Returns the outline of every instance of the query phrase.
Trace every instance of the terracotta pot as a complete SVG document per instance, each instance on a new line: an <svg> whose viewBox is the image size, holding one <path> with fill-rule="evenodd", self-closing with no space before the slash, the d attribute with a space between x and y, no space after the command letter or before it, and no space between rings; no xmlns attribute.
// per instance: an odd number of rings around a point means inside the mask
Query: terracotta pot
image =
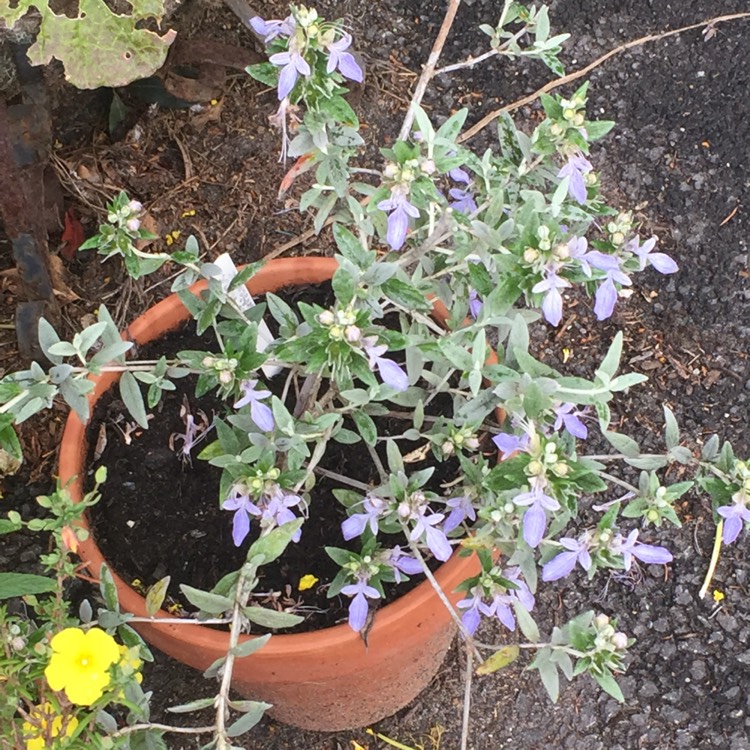
<svg viewBox="0 0 750 750"><path fill-rule="evenodd" d="M384 718L406 705L430 682L446 655L456 627L427 580L410 592L377 611L367 644L345 624L314 632L273 636L267 645L250 657L235 661L233 685L242 695L274 704L270 714L280 721L307 729L334 731L361 727ZM228 634L202 626L163 624L134 624L146 641L178 660L202 671L227 651ZM337 267L333 258L308 258L271 260L246 285L253 296L288 286L319 283L330 279ZM77 501L82 497L87 453L86 428L73 412L67 419L60 452L59 477ZM132 323L124 336L140 344L159 338L189 320L189 313L176 295L170 295ZM453 593L457 584L480 570L476 556L454 557L438 569L435 576L453 603L461 596ZM147 616L144 598L113 572L123 610L141 617ZM79 554L93 576L98 578L104 559L92 534L80 545ZM97 378L92 403L117 381L118 374L107 373ZM197 294L206 284L198 283L191 290ZM436 310L436 317L444 318L447 310ZM170 617L163 609L156 617Z"/></svg>

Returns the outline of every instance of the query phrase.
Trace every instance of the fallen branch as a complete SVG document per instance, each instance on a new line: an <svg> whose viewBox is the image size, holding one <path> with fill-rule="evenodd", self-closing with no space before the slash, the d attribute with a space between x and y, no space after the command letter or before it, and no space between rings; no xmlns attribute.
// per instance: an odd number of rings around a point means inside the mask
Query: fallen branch
<svg viewBox="0 0 750 750"><path fill-rule="evenodd" d="M547 93L566 84L582 78L611 58L623 52L650 42L656 41L702 27L711 27L716 24L750 17L750 11L720 16L697 23L661 33L648 35L625 43L611 50L580 70L548 83L533 93L514 102L491 112L470 128L457 139L459 143L467 141L504 113L515 110L538 99L542 94Z"/></svg>

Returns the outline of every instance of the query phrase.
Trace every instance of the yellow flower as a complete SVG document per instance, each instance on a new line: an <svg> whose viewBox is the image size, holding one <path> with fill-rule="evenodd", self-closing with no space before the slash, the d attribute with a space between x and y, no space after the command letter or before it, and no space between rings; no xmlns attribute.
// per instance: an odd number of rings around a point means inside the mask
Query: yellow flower
<svg viewBox="0 0 750 750"><path fill-rule="evenodd" d="M111 680L109 668L120 659L120 651L118 645L112 637L99 628L93 628L85 632L79 628L67 628L56 634L51 641L51 646L54 652L49 664L45 670L45 676L51 688L56 691L64 690L67 697L74 704L87 706L99 699Z"/></svg>
<svg viewBox="0 0 750 750"><path fill-rule="evenodd" d="M57 714L51 703L47 702L33 708L30 712L29 721L23 721L23 735L25 739L25 750L44 750L48 740L59 736L63 727L63 717ZM67 718L65 726L65 736L70 737L78 726L78 720L72 716Z"/></svg>
<svg viewBox="0 0 750 750"><path fill-rule="evenodd" d="M725 599L725 594L721 591L717 589L713 591L713 598L715 602L719 602Z"/></svg>
<svg viewBox="0 0 750 750"><path fill-rule="evenodd" d="M298 590L301 592L312 588L320 580L312 574L308 574L300 578L298 586Z"/></svg>

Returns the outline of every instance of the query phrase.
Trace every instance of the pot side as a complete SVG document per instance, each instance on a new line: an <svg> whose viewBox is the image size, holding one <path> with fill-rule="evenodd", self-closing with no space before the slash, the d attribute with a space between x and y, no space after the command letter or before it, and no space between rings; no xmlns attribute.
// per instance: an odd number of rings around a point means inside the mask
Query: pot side
<svg viewBox="0 0 750 750"><path fill-rule="evenodd" d="M455 624L429 583L425 581L411 591L375 613L367 644L346 623L310 633L273 635L268 644L249 657L235 660L232 687L248 698L266 701L274 705L269 714L279 721L306 729L336 731L361 727L391 715L415 698L429 683L442 663L455 633ZM200 625L157 624L159 618L173 617L161 609L152 623L132 624L146 641L177 660L204 671L226 653L229 634ZM320 283L330 279L338 266L333 258L309 257L271 260L246 285L252 296L286 287ZM82 498L88 448L85 426L72 411L66 422L60 450L59 477L76 502ZM190 320L189 313L176 294L169 295L133 322L123 336L141 345L160 337ZM435 572L436 579L454 604L461 597L453 591L460 582L480 572L478 558L474 555L463 557L455 555ZM140 617L148 617L144 598L109 568L115 580L122 610ZM90 532L88 538L80 544L78 554L95 579L105 561L85 517L80 524ZM119 373L106 373L98 377L90 399L92 404L119 379ZM190 290L197 295L206 286L205 282L198 282ZM435 310L437 318L448 316L444 308ZM242 642L253 636L241 636Z"/></svg>

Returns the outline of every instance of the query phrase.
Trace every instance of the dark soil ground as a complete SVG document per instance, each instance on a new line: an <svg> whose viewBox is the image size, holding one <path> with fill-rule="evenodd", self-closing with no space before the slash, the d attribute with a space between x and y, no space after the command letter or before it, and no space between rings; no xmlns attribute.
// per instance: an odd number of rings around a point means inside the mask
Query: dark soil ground
<svg viewBox="0 0 750 750"><path fill-rule="evenodd" d="M661 448L662 403L672 406L692 447L714 432L733 441L739 455L750 450L746 427L750 397L750 274L748 240L750 21L718 25L713 36L695 30L628 50L592 73L589 106L599 117L617 120L617 128L596 148L593 159L608 195L631 208L680 265L680 274L665 279L652 271L637 277L636 291L608 325L596 324L588 300L569 301L564 328L537 339L550 363L583 372L598 360L617 329L625 329L628 367L649 374L649 382L626 395L614 409L622 424L647 450ZM662 536L676 556L665 578L664 568L644 569L642 579L629 585L599 577L589 584L580 577L540 588L536 613L539 623L558 624L579 611L596 608L619 617L619 626L637 639L622 686L627 700L621 706L583 679L565 688L556 707L550 704L535 674L525 674L523 660L493 676L475 679L472 690L472 724L469 747L478 750L505 748L599 750L750 749L750 608L746 535L723 553L713 586L725 599L697 599L714 535L708 502L694 494L682 507L683 529ZM274 195L284 169L274 161L278 143L267 122L275 97L239 74L203 113L158 110L142 116L137 134L111 145L106 137L80 136L82 115L97 117L97 99L83 100L58 83L58 166L69 197L91 228L104 197L123 187L146 204L161 236L175 230L197 234L211 257L228 249L239 262L271 253L308 227L291 197L280 205ZM388 3L330 0L317 4L322 13L346 16L368 64L368 78L358 106L371 143L394 136L410 92L442 18L444 0L394 0ZM676 4L643 0L562 0L551 3L553 28L573 34L564 56L567 70L576 70L617 45L643 35L749 9L745 0L685 0ZM458 748L463 694L463 654L455 648L431 686L412 704L375 728L384 735L426 750ZM439 77L427 103L435 118L458 106L471 105L474 118L537 89L548 77L542 66L491 62L487 67ZM116 269L83 260L63 269L69 293L64 315L73 328L104 296L122 320L131 319L169 286L163 283L140 296L124 284ZM34 422L21 432L31 458L26 475L7 484L5 504L33 513L32 496L49 488L62 411L54 419ZM352 750L355 741L369 750L387 747L363 731L325 735L287 728L267 719L244 742L246 748L269 750ZM145 676L145 685L155 692L153 719L173 721L163 708L210 693L214 689L191 671L160 656ZM465 0L444 53L445 64L485 50L485 37L475 27L495 21L501 4L487 0ZM187 35L209 34L247 44L247 35L230 13L212 8L182 20ZM0 539L0 568L27 568L41 552L41 542L20 536ZM312 253L328 247L325 236L293 247L294 253ZM14 365L12 342L2 342L0 367ZM3 305L13 302L13 275L3 276ZM272 18L283 14L283 3L268 2L263 11ZM169 741L172 749L198 746L180 738ZM506 637L488 626L482 640ZM521 120L535 115L531 106L517 113Z"/></svg>

